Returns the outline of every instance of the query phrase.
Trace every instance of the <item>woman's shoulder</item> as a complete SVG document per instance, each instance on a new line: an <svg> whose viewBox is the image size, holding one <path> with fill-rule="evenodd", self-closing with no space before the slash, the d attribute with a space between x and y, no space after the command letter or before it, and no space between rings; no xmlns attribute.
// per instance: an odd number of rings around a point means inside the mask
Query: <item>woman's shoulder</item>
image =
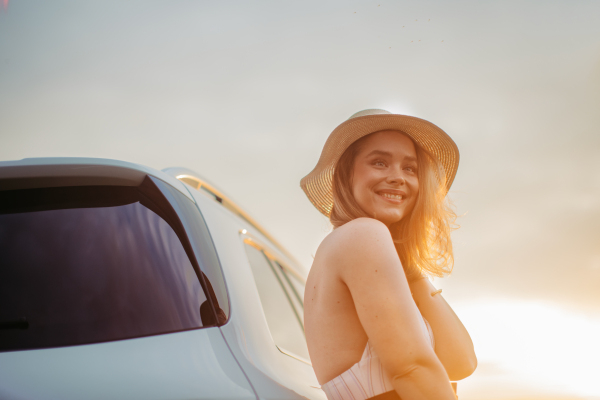
<svg viewBox="0 0 600 400"><path fill-rule="evenodd" d="M327 238L331 238L339 240L371 240L380 236L391 237L389 230L381 221L372 218L360 217L362 218L357 218L335 229Z"/></svg>
<svg viewBox="0 0 600 400"><path fill-rule="evenodd" d="M335 229L322 243L317 252L313 265L316 271L327 271L335 276L349 287L357 287L368 281L375 285L384 285L383 279L396 279L399 274L403 274L403 269L390 232L386 225L377 220L368 218L358 218Z"/></svg>
<svg viewBox="0 0 600 400"><path fill-rule="evenodd" d="M343 256L351 254L359 250L364 251L374 247L385 246L393 246L393 241L389 229L381 222L375 219L362 217L355 219L333 230L323 241L319 247L317 254L322 253L330 254L332 253L337 256Z"/></svg>

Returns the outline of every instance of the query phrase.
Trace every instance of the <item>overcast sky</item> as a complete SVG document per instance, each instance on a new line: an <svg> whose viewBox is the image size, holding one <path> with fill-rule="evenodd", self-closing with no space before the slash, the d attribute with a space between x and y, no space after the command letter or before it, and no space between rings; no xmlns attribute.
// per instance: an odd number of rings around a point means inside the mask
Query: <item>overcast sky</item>
<svg viewBox="0 0 600 400"><path fill-rule="evenodd" d="M455 270L451 277L436 281L471 331L481 363L475 375L461 383L462 399L568 399L600 399L600 388L586 383L598 376L600 321L600 131L600 2L596 1L235 1L11 1L0 13L0 160L55 156L79 156L121 159L158 168L181 166L195 170L225 191L272 233L308 268L319 242L330 230L327 220L314 209L299 187L299 180L314 168L329 132L355 112L367 108L382 108L427 119L444 129L456 141L461 153L460 167L450 195L458 211L461 228L454 233Z"/></svg>

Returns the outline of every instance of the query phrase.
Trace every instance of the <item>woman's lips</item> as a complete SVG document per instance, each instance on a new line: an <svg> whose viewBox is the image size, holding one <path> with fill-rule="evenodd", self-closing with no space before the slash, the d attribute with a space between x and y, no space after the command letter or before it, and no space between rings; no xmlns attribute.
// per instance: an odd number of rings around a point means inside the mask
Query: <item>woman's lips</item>
<svg viewBox="0 0 600 400"><path fill-rule="evenodd" d="M398 192L394 193L385 191L387 192L380 192L376 193L386 201L396 204L401 204L404 200L406 198L406 194L403 192Z"/></svg>

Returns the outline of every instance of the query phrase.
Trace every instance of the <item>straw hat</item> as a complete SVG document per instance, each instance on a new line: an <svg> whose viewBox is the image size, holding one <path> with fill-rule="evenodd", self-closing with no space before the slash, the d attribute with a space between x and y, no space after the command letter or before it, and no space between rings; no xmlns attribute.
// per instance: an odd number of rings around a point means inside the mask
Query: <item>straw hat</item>
<svg viewBox="0 0 600 400"><path fill-rule="evenodd" d="M386 130L397 130L409 136L416 143L440 161L445 171L447 191L449 189L455 177L459 161L459 152L455 143L442 129L427 121L419 118L391 113L385 110L377 109L369 109L355 113L347 120L335 128L327 140L317 164L313 171L303 178L300 183L302 188L311 202L322 214L329 217L333 204L333 198L332 185L334 173L334 168L341 156L348 147L357 140L371 133Z"/></svg>

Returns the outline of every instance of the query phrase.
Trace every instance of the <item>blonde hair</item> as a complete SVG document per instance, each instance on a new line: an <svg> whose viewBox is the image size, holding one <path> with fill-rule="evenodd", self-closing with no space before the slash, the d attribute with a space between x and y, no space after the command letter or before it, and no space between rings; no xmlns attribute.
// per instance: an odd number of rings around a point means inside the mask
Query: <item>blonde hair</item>
<svg viewBox="0 0 600 400"><path fill-rule="evenodd" d="M416 202L411 212L398 222L389 227L398 254L408 279L413 280L424 274L439 277L449 274L453 267L453 252L450 234L455 227L456 216L446 197L446 179L442 164L428 152L413 141L417 155L417 173L419 185L419 191ZM334 204L329 217L334 229L356 218L365 217L374 218L363 211L352 194L352 176L356 157L360 151L365 139L371 135L367 135L351 144L339 159L334 169L333 192Z"/></svg>

